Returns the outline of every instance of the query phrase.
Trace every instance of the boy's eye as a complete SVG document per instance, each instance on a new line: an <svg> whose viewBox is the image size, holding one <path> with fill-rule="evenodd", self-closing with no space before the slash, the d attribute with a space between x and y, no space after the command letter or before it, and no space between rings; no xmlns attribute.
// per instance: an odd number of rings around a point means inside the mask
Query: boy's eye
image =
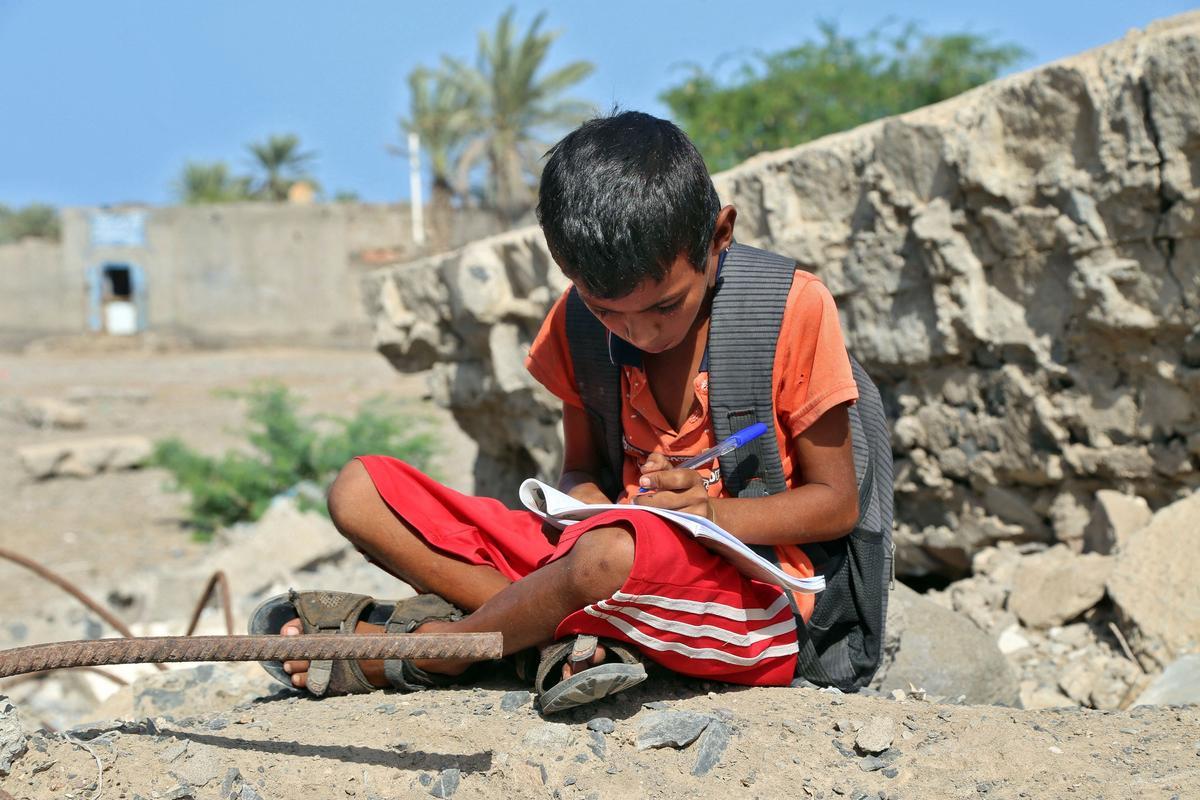
<svg viewBox="0 0 1200 800"><path fill-rule="evenodd" d="M655 309L659 314L666 315L672 314L679 310L682 306L682 299L681 299L669 304L657 306Z"/></svg>

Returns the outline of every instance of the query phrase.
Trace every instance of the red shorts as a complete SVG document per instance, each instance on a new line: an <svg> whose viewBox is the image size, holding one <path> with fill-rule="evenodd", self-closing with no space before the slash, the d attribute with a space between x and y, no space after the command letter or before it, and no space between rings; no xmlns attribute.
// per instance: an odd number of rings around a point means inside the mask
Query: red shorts
<svg viewBox="0 0 1200 800"><path fill-rule="evenodd" d="M441 484L400 460L383 456L359 457L383 500L434 549L470 564L488 565L514 581L565 555L586 531L620 521L634 533L635 555L632 572L616 595L572 613L557 626L556 640L572 634L592 634L629 642L654 661L680 674L747 685L787 685L794 677L798 650L795 620L786 595L780 588L745 577L727 561L709 551L683 530L652 513L611 511L568 526L554 546L541 534L542 520L531 512L511 510L495 499L467 496Z"/></svg>

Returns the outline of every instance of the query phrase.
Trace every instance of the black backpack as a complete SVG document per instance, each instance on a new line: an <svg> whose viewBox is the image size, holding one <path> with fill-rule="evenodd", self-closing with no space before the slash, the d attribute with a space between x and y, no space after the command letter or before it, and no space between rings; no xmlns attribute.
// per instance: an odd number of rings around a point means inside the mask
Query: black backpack
<svg viewBox="0 0 1200 800"><path fill-rule="evenodd" d="M890 437L879 392L859 363L850 359L860 398L849 410L860 512L853 532L835 541L802 545L818 573L826 578L826 589L818 595L808 624L796 616L800 648L797 675L814 683L851 692L868 684L881 664L889 585L893 579L893 471ZM772 372L776 343L787 297L798 265L790 258L734 243L722 264L713 305L708 347L710 411L717 441L757 421L774 430ZM610 356L607 332L572 289L566 305L566 329L577 385L596 441L601 443L606 464L597 480L610 499L618 495L623 457L619 368ZM786 490L776 436L765 435L719 460L725 489L736 497L758 497ZM774 547L755 547L765 558L775 559Z"/></svg>

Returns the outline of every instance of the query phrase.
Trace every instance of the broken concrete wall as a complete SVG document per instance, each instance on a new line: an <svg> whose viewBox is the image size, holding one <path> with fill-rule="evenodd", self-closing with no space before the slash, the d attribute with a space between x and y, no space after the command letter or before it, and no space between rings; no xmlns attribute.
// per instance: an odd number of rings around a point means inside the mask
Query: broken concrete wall
<svg viewBox="0 0 1200 800"><path fill-rule="evenodd" d="M1200 486L1200 217L1200 14L1189 14L1153 25L1106 47L989 84L949 101L791 149L758 156L715 179L723 201L737 206L739 240L789 254L824 280L838 300L849 347L878 380L893 422L897 469L898 567L904 575L967 573L972 554L997 541L1062 541L1079 550L1096 490L1107 487L1142 496L1156 509ZM507 498L528 473L554 474L560 452L555 401L523 374L520 360L542 315L563 286L536 227L475 243L452 254L370 274L364 286L380 349L399 369L437 368L435 393L479 443L478 487Z"/></svg>

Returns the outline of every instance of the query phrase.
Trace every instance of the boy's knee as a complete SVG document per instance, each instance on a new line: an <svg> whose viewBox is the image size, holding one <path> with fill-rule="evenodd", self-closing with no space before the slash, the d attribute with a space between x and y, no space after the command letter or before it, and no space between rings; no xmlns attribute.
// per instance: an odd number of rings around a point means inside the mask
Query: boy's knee
<svg viewBox="0 0 1200 800"><path fill-rule="evenodd" d="M569 557L571 587L583 605L597 602L608 598L619 591L632 571L635 551L633 534L621 527L597 528L582 535L572 548Z"/></svg>
<svg viewBox="0 0 1200 800"><path fill-rule="evenodd" d="M361 526L356 523L357 517L366 506L364 501L377 494L368 472L361 462L356 459L347 463L341 470L331 485L327 495L327 506L331 520L342 534L353 541L355 533Z"/></svg>

